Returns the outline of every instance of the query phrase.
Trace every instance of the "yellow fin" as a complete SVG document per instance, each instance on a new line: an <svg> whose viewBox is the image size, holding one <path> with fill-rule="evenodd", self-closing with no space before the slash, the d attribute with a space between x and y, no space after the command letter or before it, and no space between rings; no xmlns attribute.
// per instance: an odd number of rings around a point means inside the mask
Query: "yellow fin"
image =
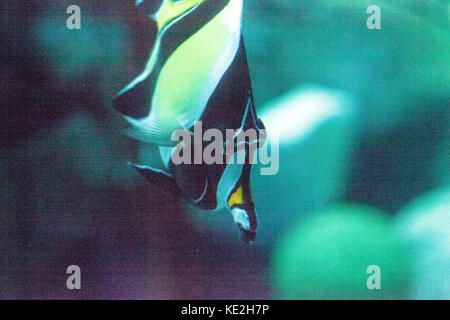
<svg viewBox="0 0 450 320"><path fill-rule="evenodd" d="M242 185L236 189L236 191L231 194L228 200L228 204L229 208L230 208L235 205L244 205L250 203L252 203L252 200L249 188L244 189Z"/></svg>

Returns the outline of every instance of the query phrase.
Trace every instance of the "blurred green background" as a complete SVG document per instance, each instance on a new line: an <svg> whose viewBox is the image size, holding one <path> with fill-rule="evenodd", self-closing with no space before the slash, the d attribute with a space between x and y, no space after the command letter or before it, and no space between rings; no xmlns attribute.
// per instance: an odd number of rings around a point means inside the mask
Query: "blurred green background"
<svg viewBox="0 0 450 320"><path fill-rule="evenodd" d="M198 212L146 182L125 163L130 160L150 164L159 162L155 147L137 143L119 134L125 123L112 108L112 98L144 68L155 37L155 26L137 11L133 1L58 1L36 0L24 2L1 1L0 60L0 298L91 299L450 299L450 0L339 0L245 0L243 26L257 110L267 127L280 133L279 174L261 177L259 167L254 168L252 186L260 223L256 244L248 246L241 242L229 213ZM66 267L75 263L82 269L82 291L66 290ZM82 16L82 30L66 29L66 7L79 4ZM381 30L366 29L367 6L378 5L381 9ZM368 290L366 268L372 264L381 268L381 290Z"/></svg>

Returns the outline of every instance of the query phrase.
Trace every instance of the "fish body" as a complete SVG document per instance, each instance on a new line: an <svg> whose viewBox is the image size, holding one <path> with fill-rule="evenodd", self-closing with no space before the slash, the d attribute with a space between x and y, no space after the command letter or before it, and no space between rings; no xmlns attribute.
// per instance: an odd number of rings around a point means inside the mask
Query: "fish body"
<svg viewBox="0 0 450 320"><path fill-rule="evenodd" d="M251 146L261 147L261 139L244 141L244 148L233 148L233 156L239 155L245 162L229 163L230 154L225 152L222 156L223 160L216 163L197 163L194 158L197 145L193 144L188 147L193 160L188 163L175 164L172 160L174 152L179 152L181 142L172 140L174 131L184 130L197 137L195 126L200 123L204 132L212 128L226 138L228 128L241 132L251 129L262 133L264 126L257 116L254 106L250 79L244 43L241 33L241 23L243 0L186 0L182 1L168 0L152 2L143 0L136 3L157 23L158 32L152 52L144 72L119 93L115 100L115 106L132 126L128 131L129 135L138 140L159 145L160 152L165 168L161 170L138 164L132 165L149 180L169 192L176 193L195 206L205 210L218 210L226 208L230 211L246 242L254 241L257 225L255 208L250 191L250 174L252 162ZM237 145L236 136L223 140L225 149L227 144ZM200 139L202 150L208 145Z"/></svg>

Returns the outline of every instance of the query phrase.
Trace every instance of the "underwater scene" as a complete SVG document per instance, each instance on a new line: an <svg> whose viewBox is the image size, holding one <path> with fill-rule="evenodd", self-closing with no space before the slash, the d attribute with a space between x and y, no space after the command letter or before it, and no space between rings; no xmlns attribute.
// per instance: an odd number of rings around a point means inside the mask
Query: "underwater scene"
<svg viewBox="0 0 450 320"><path fill-rule="evenodd" d="M450 296L450 0L44 0L8 1L0 2L0 89L0 299L10 299L283 300L448 300Z"/></svg>

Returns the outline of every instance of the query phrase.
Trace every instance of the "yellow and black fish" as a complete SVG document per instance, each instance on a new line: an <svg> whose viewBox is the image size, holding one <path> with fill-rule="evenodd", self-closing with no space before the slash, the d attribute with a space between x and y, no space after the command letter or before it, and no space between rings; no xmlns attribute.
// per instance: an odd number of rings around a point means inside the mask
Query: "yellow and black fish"
<svg viewBox="0 0 450 320"><path fill-rule="evenodd" d="M243 0L138 0L137 4L148 16L156 21L158 31L154 46L144 72L121 91L115 99L115 107L132 126L128 134L138 140L159 145L165 169L161 170L146 166L134 164L132 165L151 182L170 192L176 193L199 208L209 210L229 209L246 242L255 240L257 224L255 208L250 191L251 156L248 147L254 143L261 147L261 139L247 141L245 149L233 149L246 159L245 164L229 163L174 164L170 159L176 148L171 138L174 131L180 129L194 131L194 125L200 121L204 130L219 129L225 138L227 129L244 131L250 128L262 133L264 126L258 118L254 107L249 73L241 27Z"/></svg>

